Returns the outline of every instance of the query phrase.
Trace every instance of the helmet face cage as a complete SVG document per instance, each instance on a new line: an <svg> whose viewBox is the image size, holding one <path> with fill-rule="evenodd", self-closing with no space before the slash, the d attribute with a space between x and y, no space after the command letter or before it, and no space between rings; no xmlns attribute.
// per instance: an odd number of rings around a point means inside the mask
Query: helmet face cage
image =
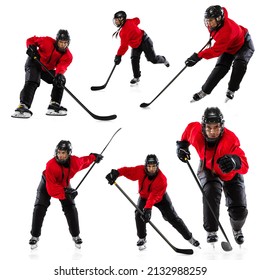
<svg viewBox="0 0 260 280"><path fill-rule="evenodd" d="M72 152L72 149L71 142L66 140L61 140L57 145L55 149L55 156L56 160L60 163L64 163L67 162L68 159L67 158L64 162L64 160L59 160L57 155L58 151L58 150L65 151L69 154L67 155L70 156Z"/></svg>
<svg viewBox="0 0 260 280"><path fill-rule="evenodd" d="M204 23L206 27L210 29L210 31L212 31L216 30L220 27L222 26L224 19L224 13L222 7L218 5L214 6L210 6L205 12L204 17ZM209 24L209 20L214 18L216 20L217 26L215 27L210 27Z"/></svg>
<svg viewBox="0 0 260 280"><path fill-rule="evenodd" d="M220 139L223 133L224 129L224 122L223 115L218 107L210 107L205 110L203 115L202 118L202 132L207 142L209 142L214 143ZM219 136L216 138L209 138L206 133L206 124L220 124L221 128L221 130Z"/></svg>
<svg viewBox="0 0 260 280"><path fill-rule="evenodd" d="M113 23L115 26L120 27L125 23L127 15L126 14L124 11L120 11L114 14ZM119 23L116 23L116 19L120 20L119 21Z"/></svg>

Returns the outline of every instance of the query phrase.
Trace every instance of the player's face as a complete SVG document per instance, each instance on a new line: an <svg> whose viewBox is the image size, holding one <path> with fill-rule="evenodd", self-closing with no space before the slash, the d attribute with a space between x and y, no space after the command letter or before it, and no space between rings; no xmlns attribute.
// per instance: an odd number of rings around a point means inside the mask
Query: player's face
<svg viewBox="0 0 260 280"><path fill-rule="evenodd" d="M213 139L214 139L219 137L221 132L221 124L219 123L213 123L211 124L206 124L205 129L206 134L208 138Z"/></svg>
<svg viewBox="0 0 260 280"><path fill-rule="evenodd" d="M205 24L209 29L214 30L218 25L218 24L215 18L208 18L210 19L205 19Z"/></svg>
<svg viewBox="0 0 260 280"><path fill-rule="evenodd" d="M69 44L69 42L67 41L62 40L58 40L57 45L58 45L58 49L62 51L65 51Z"/></svg>
<svg viewBox="0 0 260 280"><path fill-rule="evenodd" d="M121 19L119 18L114 18L113 21L114 21L114 25L118 27L120 27L122 22L121 23Z"/></svg>
<svg viewBox="0 0 260 280"><path fill-rule="evenodd" d="M148 164L146 167L149 174L155 174L157 170L157 165L155 164Z"/></svg>
<svg viewBox="0 0 260 280"><path fill-rule="evenodd" d="M69 156L67 151L62 150L58 150L57 153L57 155L56 155L58 159L58 160L62 161L66 161L67 160Z"/></svg>

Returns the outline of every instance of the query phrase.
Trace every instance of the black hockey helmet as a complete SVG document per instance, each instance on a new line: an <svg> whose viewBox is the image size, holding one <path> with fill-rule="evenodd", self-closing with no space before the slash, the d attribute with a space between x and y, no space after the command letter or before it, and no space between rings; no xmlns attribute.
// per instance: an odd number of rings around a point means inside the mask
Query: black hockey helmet
<svg viewBox="0 0 260 280"><path fill-rule="evenodd" d="M123 11L119 11L114 14L113 22L115 26L119 27L123 26L124 22L125 23L127 16L127 14ZM117 24L115 23L115 19L118 19L119 20L119 24Z"/></svg>
<svg viewBox="0 0 260 280"><path fill-rule="evenodd" d="M155 154L151 154L147 155L147 156L145 160L145 166L147 166L149 164L156 164L157 167L159 164L158 158L157 158Z"/></svg>
<svg viewBox="0 0 260 280"><path fill-rule="evenodd" d="M68 158L69 158L72 152L72 146L70 141L66 140L61 140L57 145L55 149L55 157L58 163L65 164L68 160L67 158L65 161L63 160L59 160L57 156L58 150L67 151L69 157Z"/></svg>
<svg viewBox="0 0 260 280"><path fill-rule="evenodd" d="M207 108L206 108L202 117L202 132L207 142L215 143L215 142L219 140L223 133L224 129L224 120L223 115L218 107L209 107ZM221 130L220 135L216 138L209 138L206 133L205 128L206 128L206 124L220 124L221 128Z"/></svg>
<svg viewBox="0 0 260 280"><path fill-rule="evenodd" d="M207 8L204 14L204 22L207 28L208 26L208 19L214 18L216 20L217 24L218 25L214 28L211 28L210 32L211 31L216 30L222 26L224 21L224 12L221 6L217 5L215 5Z"/></svg>
<svg viewBox="0 0 260 280"><path fill-rule="evenodd" d="M60 29L57 34L56 37L56 41L63 40L61 41L66 41L70 42L70 36L67 30L61 29Z"/></svg>

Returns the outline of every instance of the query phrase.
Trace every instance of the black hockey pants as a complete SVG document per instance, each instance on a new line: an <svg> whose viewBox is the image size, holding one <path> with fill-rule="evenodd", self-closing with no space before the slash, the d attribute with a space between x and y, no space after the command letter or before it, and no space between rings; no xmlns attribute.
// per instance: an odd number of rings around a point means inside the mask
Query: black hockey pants
<svg viewBox="0 0 260 280"><path fill-rule="evenodd" d="M141 44L138 48L133 48L131 52L131 60L133 73L135 78L139 78L141 76L140 65L140 57L143 51L145 53L146 59L154 64L163 63L165 62L165 57L156 54L154 50L153 43L149 36L145 33L144 33Z"/></svg>
<svg viewBox="0 0 260 280"><path fill-rule="evenodd" d="M199 178L205 195L217 219L219 219L219 213L222 190L223 189L226 200L227 212L228 210L231 225L234 230L239 230L243 227L248 213L247 206L244 181L243 175L237 174L229 181L223 181L217 176L207 169L202 169L204 170L198 172L198 178ZM216 231L218 230L218 224L213 215L203 195L203 225L205 230L209 232Z"/></svg>
<svg viewBox="0 0 260 280"><path fill-rule="evenodd" d="M241 82L245 74L247 69L247 65L253 54L255 49L254 48L253 42L248 32L245 37L245 42L241 49L234 55L228 54L229 53L224 53L219 57L215 66L213 70L202 87L202 89L205 93L210 94L215 87L219 82L229 71L232 64L233 63L231 75L228 86L228 89L234 92L238 90Z"/></svg>
<svg viewBox="0 0 260 280"><path fill-rule="evenodd" d="M35 200L32 222L31 235L38 238L41 234L41 230L44 218L46 214L47 210L50 205L51 198L47 192L46 187L46 181L43 175L37 190L36 202ZM78 236L80 232L79 227L78 213L75 204L74 200L68 199L60 200L62 208L68 223L70 233L73 237Z"/></svg>
<svg viewBox="0 0 260 280"><path fill-rule="evenodd" d="M184 223L182 219L178 216L173 206L170 198L168 194L166 193L165 193L162 199L159 203L155 204L154 206L158 208L162 214L163 218L171 224L184 238L184 239L189 240L192 236L192 234ZM147 233L146 230L146 224L141 217L141 215L136 209L135 213L135 217L137 230L137 234L139 238L145 238ZM146 203L146 199L139 197L137 205L140 209L142 211Z"/></svg>
<svg viewBox="0 0 260 280"><path fill-rule="evenodd" d="M45 81L45 82L49 84L53 84L53 79L50 74L43 70L42 69L40 65L35 61L28 57L25 64L25 84L21 92L20 93L20 103L26 104L25 105L29 108L31 107L36 90L40 85L41 79ZM58 102L56 103L60 104L62 99L64 89L63 88L59 88L56 86L54 84L52 89L51 96L51 101ZM50 72L54 75L55 75L55 71L54 70L50 70Z"/></svg>

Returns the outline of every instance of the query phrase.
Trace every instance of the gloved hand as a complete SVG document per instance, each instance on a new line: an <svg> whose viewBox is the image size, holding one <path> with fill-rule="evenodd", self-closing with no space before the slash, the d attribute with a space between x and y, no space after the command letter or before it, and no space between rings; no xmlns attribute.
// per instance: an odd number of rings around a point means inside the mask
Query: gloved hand
<svg viewBox="0 0 260 280"><path fill-rule="evenodd" d="M114 184L115 180L119 177L119 173L116 169L112 169L110 173L106 175L106 179L107 179L109 184L112 185Z"/></svg>
<svg viewBox="0 0 260 280"><path fill-rule="evenodd" d="M64 75L62 74L57 74L54 79L53 82L53 84L59 88L63 88L64 87L66 83L66 79Z"/></svg>
<svg viewBox="0 0 260 280"><path fill-rule="evenodd" d="M64 188L66 198L71 200L75 199L75 198L78 194L77 190L74 189L70 187L66 187L68 188Z"/></svg>
<svg viewBox="0 0 260 280"><path fill-rule="evenodd" d="M241 168L241 160L239 156L235 155L225 155L217 160L217 162L219 165L219 166L223 173L228 173L232 171L233 170L237 170Z"/></svg>
<svg viewBox="0 0 260 280"><path fill-rule="evenodd" d="M143 210L143 214L142 218L146 223L150 221L152 213L152 209L150 208L144 208Z"/></svg>
<svg viewBox="0 0 260 280"><path fill-rule="evenodd" d="M176 151L178 158L183 162L187 162L185 161L190 160L190 159L189 142L184 140L185 141L176 141L177 147Z"/></svg>
<svg viewBox="0 0 260 280"><path fill-rule="evenodd" d="M185 62L186 66L191 67L195 65L195 64L201 60L201 58L199 58L197 53L193 53L193 55L188 58Z"/></svg>
<svg viewBox="0 0 260 280"><path fill-rule="evenodd" d="M121 56L116 55L114 61L115 64L118 65L121 63Z"/></svg>
<svg viewBox="0 0 260 280"><path fill-rule="evenodd" d="M33 59L37 58L39 61L40 57L40 56L37 50L37 46L33 45L29 45L27 49L26 54Z"/></svg>
<svg viewBox="0 0 260 280"><path fill-rule="evenodd" d="M103 155L95 153L90 153L96 157L95 162L95 163L99 163L103 158Z"/></svg>

